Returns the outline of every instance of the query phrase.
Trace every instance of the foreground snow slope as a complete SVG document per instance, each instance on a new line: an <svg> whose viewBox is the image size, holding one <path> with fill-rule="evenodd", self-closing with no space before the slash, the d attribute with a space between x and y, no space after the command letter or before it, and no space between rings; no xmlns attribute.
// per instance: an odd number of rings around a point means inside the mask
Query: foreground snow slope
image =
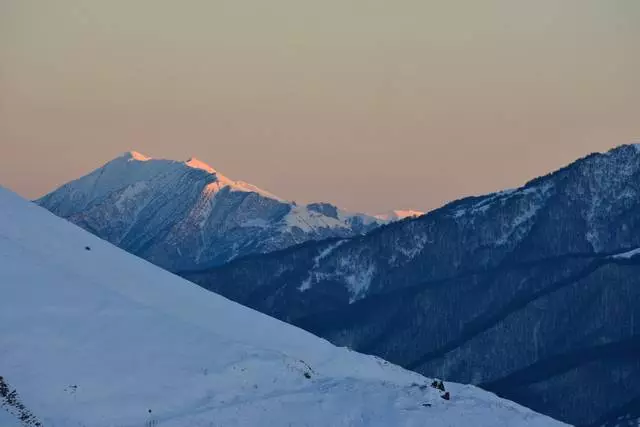
<svg viewBox="0 0 640 427"><path fill-rule="evenodd" d="M109 244L0 187L0 375L9 386L17 391L19 400L45 427L156 426L425 426L552 426L560 423L470 386L448 384L453 400L443 400L426 378L374 358L336 347L301 330L234 303L168 273ZM7 407L5 398L4 408L15 415L20 411L15 406Z"/></svg>

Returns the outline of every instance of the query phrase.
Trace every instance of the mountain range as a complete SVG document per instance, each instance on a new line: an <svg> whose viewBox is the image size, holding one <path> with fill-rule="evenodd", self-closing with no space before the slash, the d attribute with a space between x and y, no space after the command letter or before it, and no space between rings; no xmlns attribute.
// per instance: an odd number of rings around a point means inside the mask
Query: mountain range
<svg viewBox="0 0 640 427"><path fill-rule="evenodd" d="M311 240L320 240L333 237L350 237L367 232L382 224L416 214L416 211L395 211L379 217L348 212L328 203L316 203L301 205L285 200L246 182L231 180L200 160L193 158L185 162L150 158L137 152L128 152L85 176L66 184L37 201L41 206L116 245L171 271L214 266L251 254L271 252Z"/></svg>
<svg viewBox="0 0 640 427"><path fill-rule="evenodd" d="M102 427L125 426L138 427L289 426L414 427L428 425L434 427L551 427L565 425L472 386L448 383L444 392L432 386L433 381L377 358L336 347L313 335L218 296L127 253L0 187L0 370L0 424L4 427Z"/></svg>
<svg viewBox="0 0 640 427"><path fill-rule="evenodd" d="M423 374L472 383L553 417L578 426L637 425L640 415L640 201L640 145L625 145L604 153L591 154L551 174L530 181L520 188L456 201L419 217L380 227L363 236L311 242L269 254L242 258L217 268L181 272L185 278L250 307L302 327L339 345L380 357Z"/></svg>
<svg viewBox="0 0 640 427"><path fill-rule="evenodd" d="M458 200L423 215L397 213L379 217L345 213L328 204L297 206L247 184L230 181L199 161L179 162L149 159L136 153L129 154L39 200L40 205L135 254L177 273L209 290L324 337L335 344L380 357L423 374L476 385L555 418L579 426L635 426L640 418L640 341L636 319L640 317L640 145L625 145L604 153L594 153L548 175L534 179L520 188ZM260 204L246 217L244 203L233 203L243 197ZM198 204L210 184L219 190L206 203ZM301 227L299 218L314 217L313 226ZM230 204L229 216L209 214ZM194 221L204 204L207 221ZM265 229L252 225L258 217L268 225ZM271 215L264 205L275 206L278 213ZM143 194L129 198L139 185ZM139 176L122 170L142 170Z"/></svg>

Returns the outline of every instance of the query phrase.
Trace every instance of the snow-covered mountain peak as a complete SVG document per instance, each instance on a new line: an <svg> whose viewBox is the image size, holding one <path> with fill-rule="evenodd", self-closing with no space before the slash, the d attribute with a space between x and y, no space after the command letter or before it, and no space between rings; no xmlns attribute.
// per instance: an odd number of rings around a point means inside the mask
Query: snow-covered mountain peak
<svg viewBox="0 0 640 427"><path fill-rule="evenodd" d="M193 157L187 161L157 159L132 151L111 161L87 175L66 184L37 201L40 205L115 244L170 270L192 269L198 266L214 266L244 255L274 251L311 240L350 237L365 233L386 222L367 215L346 212L326 203L299 206L247 182L230 179L203 161Z"/></svg>

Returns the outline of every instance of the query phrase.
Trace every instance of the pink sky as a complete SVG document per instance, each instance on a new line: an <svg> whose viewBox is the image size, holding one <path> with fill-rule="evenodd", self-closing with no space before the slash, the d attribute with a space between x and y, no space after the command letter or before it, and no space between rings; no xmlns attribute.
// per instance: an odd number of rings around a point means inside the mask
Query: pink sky
<svg viewBox="0 0 640 427"><path fill-rule="evenodd" d="M429 209L458 197L517 186L585 154L640 139L640 3L636 0L439 0L321 0L236 0L161 2L150 0L6 0L0 3L0 184L33 198L102 164L125 151L134 149L153 157L184 159L196 156L232 178L245 180L285 198L301 201L330 201L349 209L376 212L397 208Z"/></svg>

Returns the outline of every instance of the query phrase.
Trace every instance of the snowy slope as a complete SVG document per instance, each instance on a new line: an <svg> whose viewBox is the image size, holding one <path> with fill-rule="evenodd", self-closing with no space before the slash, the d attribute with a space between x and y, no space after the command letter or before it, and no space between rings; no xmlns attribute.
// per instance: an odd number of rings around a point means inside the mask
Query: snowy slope
<svg viewBox="0 0 640 427"><path fill-rule="evenodd" d="M296 205L248 183L229 179L204 162L194 158L185 162L153 159L136 152L128 152L89 174L65 185L37 201L41 206L124 249L172 271L186 270L222 264L230 260L250 254L271 252L308 241L337 237L343 238L365 233L388 221L362 214L347 212L327 203Z"/></svg>
<svg viewBox="0 0 640 427"><path fill-rule="evenodd" d="M301 330L234 303L168 273L109 244L0 187L0 375L17 393L22 404L47 427L92 426L324 426L443 426L550 426L562 424L470 386L447 384L453 399L445 402L432 387L420 387L430 381L379 359L336 347ZM0 415L3 427L7 422L7 413Z"/></svg>

